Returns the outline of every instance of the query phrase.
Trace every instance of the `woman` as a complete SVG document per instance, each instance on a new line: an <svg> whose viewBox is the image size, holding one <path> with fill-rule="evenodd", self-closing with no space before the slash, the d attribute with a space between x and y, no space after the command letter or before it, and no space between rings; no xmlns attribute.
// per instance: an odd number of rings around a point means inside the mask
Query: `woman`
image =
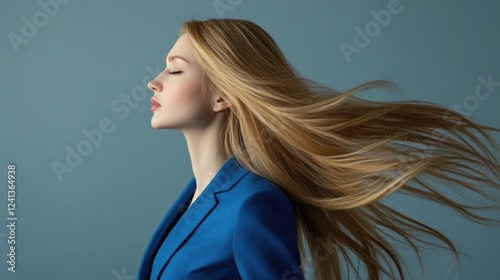
<svg viewBox="0 0 500 280"><path fill-rule="evenodd" d="M497 193L500 189L500 164L489 145L498 150L498 145L487 132L500 130L474 123L461 115L435 104L420 101L382 102L364 100L353 96L356 92L377 87L396 89L395 85L386 81L369 82L342 93L300 77L291 66L269 34L252 22L239 19L209 19L204 21L192 20L181 25L180 36L167 57L167 68L148 84L154 94L151 125L155 128L174 128L182 131L188 145L194 176L160 224L146 249L139 272L139 279L304 279L304 263L310 260L314 279L342 279L343 264L361 274L353 262L360 260L367 279L380 279L384 274L393 279L406 279L404 261L392 243L405 242L416 252L422 269L419 244L439 245L441 241L458 257L458 250L448 238L432 228L396 211L382 200L396 191L441 203L478 222L494 221L478 214L476 210L498 207ZM442 189L447 186L460 193L468 190L470 201L473 195L493 201L492 205L477 205L458 202L444 195ZM440 180L436 187L429 183L434 179ZM486 137L482 143L474 132Z"/></svg>

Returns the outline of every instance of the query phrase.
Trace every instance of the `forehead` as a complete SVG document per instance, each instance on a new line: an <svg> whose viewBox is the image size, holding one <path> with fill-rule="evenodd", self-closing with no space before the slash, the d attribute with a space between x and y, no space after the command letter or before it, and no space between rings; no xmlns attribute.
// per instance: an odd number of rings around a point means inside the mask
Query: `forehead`
<svg viewBox="0 0 500 280"><path fill-rule="evenodd" d="M185 33L179 37L176 42L171 49L166 59L170 58L172 56L181 56L185 58L190 61L194 61L195 59L194 53L192 49L190 41L188 35Z"/></svg>

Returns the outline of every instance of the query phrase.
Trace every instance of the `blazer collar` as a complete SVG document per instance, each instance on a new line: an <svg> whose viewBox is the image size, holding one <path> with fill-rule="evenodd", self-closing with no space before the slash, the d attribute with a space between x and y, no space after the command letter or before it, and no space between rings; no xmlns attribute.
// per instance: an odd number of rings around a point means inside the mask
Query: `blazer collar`
<svg viewBox="0 0 500 280"><path fill-rule="evenodd" d="M224 163L213 178L192 205L184 211L189 204L194 194L196 187L196 181L194 176L189 182L181 194L171 207L156 230L148 245L142 260L138 276L138 280L149 279L157 279L158 275L151 275L151 271L154 258L167 236L167 241L163 246L161 254L156 256L162 264L162 269L168 262L172 256L197 227L213 209L217 205L216 194L222 192L230 190L248 171L240 165L233 155Z"/></svg>

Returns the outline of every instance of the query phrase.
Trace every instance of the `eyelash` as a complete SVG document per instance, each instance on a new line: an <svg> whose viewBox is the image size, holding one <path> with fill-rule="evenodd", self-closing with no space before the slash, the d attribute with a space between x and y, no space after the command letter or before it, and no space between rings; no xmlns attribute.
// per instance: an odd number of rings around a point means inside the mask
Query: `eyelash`
<svg viewBox="0 0 500 280"><path fill-rule="evenodd" d="M182 73L182 71L176 71L172 72L167 72L172 75L176 75Z"/></svg>

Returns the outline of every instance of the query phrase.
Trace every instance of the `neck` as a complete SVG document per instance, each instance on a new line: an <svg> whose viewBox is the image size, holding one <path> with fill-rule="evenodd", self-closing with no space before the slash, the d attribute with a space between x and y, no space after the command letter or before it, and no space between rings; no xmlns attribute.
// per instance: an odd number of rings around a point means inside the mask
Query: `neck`
<svg viewBox="0 0 500 280"><path fill-rule="evenodd" d="M192 201L203 191L213 178L221 167L229 158L225 154L222 146L220 126L215 125L205 128L201 130L192 130L183 132L186 140L190 156L193 172L196 182L196 190Z"/></svg>

